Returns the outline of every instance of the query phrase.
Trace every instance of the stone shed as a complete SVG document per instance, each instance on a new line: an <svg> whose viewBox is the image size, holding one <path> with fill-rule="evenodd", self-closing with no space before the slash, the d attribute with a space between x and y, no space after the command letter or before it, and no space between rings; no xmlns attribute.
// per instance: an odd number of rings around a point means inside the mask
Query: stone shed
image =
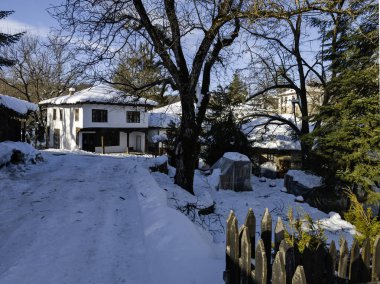
<svg viewBox="0 0 380 284"><path fill-rule="evenodd" d="M251 171L252 167L251 162L248 157L242 154L235 152L227 152L210 168L214 171L220 171L218 179L217 187L218 189L240 191L252 191L251 180Z"/></svg>

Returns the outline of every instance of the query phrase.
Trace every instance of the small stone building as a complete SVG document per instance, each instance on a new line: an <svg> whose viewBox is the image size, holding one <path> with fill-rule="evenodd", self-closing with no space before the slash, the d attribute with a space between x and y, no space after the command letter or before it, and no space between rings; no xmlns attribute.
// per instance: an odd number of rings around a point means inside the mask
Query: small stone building
<svg viewBox="0 0 380 284"><path fill-rule="evenodd" d="M251 180L251 171L252 169L251 162L248 157L242 154L235 152L227 152L210 168L213 170L220 169L219 182L216 188L220 189L238 191L252 191Z"/></svg>

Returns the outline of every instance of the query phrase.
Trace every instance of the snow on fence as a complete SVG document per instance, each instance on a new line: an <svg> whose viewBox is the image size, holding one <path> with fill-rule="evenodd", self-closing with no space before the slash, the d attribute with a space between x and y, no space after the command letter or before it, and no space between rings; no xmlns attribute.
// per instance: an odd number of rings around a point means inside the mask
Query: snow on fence
<svg viewBox="0 0 380 284"><path fill-rule="evenodd" d="M328 250L320 243L316 250L312 251L306 247L301 254L296 247L292 247L285 242L285 229L282 221L279 217L273 235L272 232L272 218L267 208L261 222L261 237L258 241L255 250L256 220L253 210L249 209L244 225L239 228L235 215L232 210L227 220L226 245L226 269L223 274L223 278L226 284L272 283L276 284L295 283L299 284L310 283L348 283L380 283L380 261L380 236L377 236L371 253L369 239L365 240L361 249L355 240L349 252L346 240L342 240L339 253L333 240ZM272 235L274 238L274 260L271 259L272 243Z"/></svg>

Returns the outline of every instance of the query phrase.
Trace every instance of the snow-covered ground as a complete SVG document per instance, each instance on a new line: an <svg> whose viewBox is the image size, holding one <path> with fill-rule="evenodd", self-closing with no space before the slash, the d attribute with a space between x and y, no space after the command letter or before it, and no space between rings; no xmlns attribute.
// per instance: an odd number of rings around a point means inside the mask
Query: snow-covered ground
<svg viewBox="0 0 380 284"><path fill-rule="evenodd" d="M107 155L49 150L41 151L44 160L34 165L13 165L0 169L0 279L0 283L158 283L223 283L222 276L225 264L224 229L226 219L230 209L234 210L241 225L249 207L253 207L256 217L259 221L267 206L272 213L273 221L279 216L284 217L289 206L301 208L315 219L321 219L329 230L328 237L336 240L342 235L350 241L353 227L335 214L327 215L303 203L294 203L295 197L283 192L283 180L267 180L261 183L257 177L252 179L253 192L214 191L207 177L197 172L195 178L195 197L173 184L172 177L159 173L150 173L147 168L152 162L150 158L141 156ZM214 218L194 216L196 224L175 208L185 209L188 202L206 207L216 202Z"/></svg>

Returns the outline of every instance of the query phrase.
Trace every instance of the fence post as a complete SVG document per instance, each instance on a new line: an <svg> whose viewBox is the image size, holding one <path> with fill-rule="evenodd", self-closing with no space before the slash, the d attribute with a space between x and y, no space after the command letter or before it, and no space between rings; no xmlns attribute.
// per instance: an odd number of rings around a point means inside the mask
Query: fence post
<svg viewBox="0 0 380 284"><path fill-rule="evenodd" d="M269 279L271 275L271 248L272 228L272 218L269 212L268 208L266 208L261 223L261 238L263 241L264 246L266 255L267 263L267 278Z"/></svg>
<svg viewBox="0 0 380 284"><path fill-rule="evenodd" d="M248 229L250 238L251 246L251 257L254 258L255 256L255 243L256 225L256 218L252 209L253 208L249 208L245 221L245 225Z"/></svg>
<svg viewBox="0 0 380 284"><path fill-rule="evenodd" d="M340 251L338 269L338 283L343 283L347 282L345 280L347 276L348 255L348 247L347 242L344 238L343 240L340 247Z"/></svg>
<svg viewBox="0 0 380 284"><path fill-rule="evenodd" d="M313 277L313 271L315 264L315 260L314 255L312 251L309 247L310 246L306 245L303 251L302 256L302 265L306 279L308 283L312 283Z"/></svg>
<svg viewBox="0 0 380 284"><path fill-rule="evenodd" d="M335 273L336 257L337 253L335 243L334 241L331 241L329 250L327 254L326 261L326 283L334 283L335 277Z"/></svg>
<svg viewBox="0 0 380 284"><path fill-rule="evenodd" d="M285 264L286 257L284 256L286 256L286 252L288 245L285 240L282 240L280 243L279 247L279 251L282 252L283 260Z"/></svg>
<svg viewBox="0 0 380 284"><path fill-rule="evenodd" d="M360 277L359 281L362 282L367 282L371 281L370 268L370 262L371 252L370 241L367 237L363 243L361 254L361 260Z"/></svg>
<svg viewBox="0 0 380 284"><path fill-rule="evenodd" d="M293 247L286 245L285 248L285 259L286 279L286 283L291 283L294 274L297 266L296 255L296 249Z"/></svg>
<svg viewBox="0 0 380 284"><path fill-rule="evenodd" d="M224 276L225 281L228 280L232 283L239 283L240 279L239 262L239 248L238 229L238 225L237 220L232 210L227 220L226 246L226 272Z"/></svg>
<svg viewBox="0 0 380 284"><path fill-rule="evenodd" d="M267 282L267 261L264 243L262 239L260 239L256 248L255 257L255 283L258 284L266 284Z"/></svg>
<svg viewBox="0 0 380 284"><path fill-rule="evenodd" d="M349 276L349 282L352 283L357 283L359 279L359 274L360 264L359 247L358 242L355 238L350 251L350 257Z"/></svg>
<svg viewBox="0 0 380 284"><path fill-rule="evenodd" d="M241 242L240 247L241 245L241 284L250 284L251 282L251 244L248 227L244 226L243 228Z"/></svg>
<svg viewBox="0 0 380 284"><path fill-rule="evenodd" d="M282 251L278 251L276 255L273 263L272 272L272 284L286 284L286 275L284 258L283 253Z"/></svg>
<svg viewBox="0 0 380 284"><path fill-rule="evenodd" d="M313 271L314 272L313 277L313 282L316 283L324 282L325 269L325 265L326 253L325 249L322 243L319 243L316 250L315 255L315 265Z"/></svg>
<svg viewBox="0 0 380 284"><path fill-rule="evenodd" d="M276 253L279 249L279 246L282 240L284 240L285 236L285 232L283 223L281 217L278 217L277 222L275 228L275 249Z"/></svg>
<svg viewBox="0 0 380 284"><path fill-rule="evenodd" d="M304 271L303 266L299 265L300 266L297 266L295 273L292 279L292 284L307 284L305 275Z"/></svg>
<svg viewBox="0 0 380 284"><path fill-rule="evenodd" d="M372 260L372 281L380 281L380 235L378 235L375 240L373 249Z"/></svg>

